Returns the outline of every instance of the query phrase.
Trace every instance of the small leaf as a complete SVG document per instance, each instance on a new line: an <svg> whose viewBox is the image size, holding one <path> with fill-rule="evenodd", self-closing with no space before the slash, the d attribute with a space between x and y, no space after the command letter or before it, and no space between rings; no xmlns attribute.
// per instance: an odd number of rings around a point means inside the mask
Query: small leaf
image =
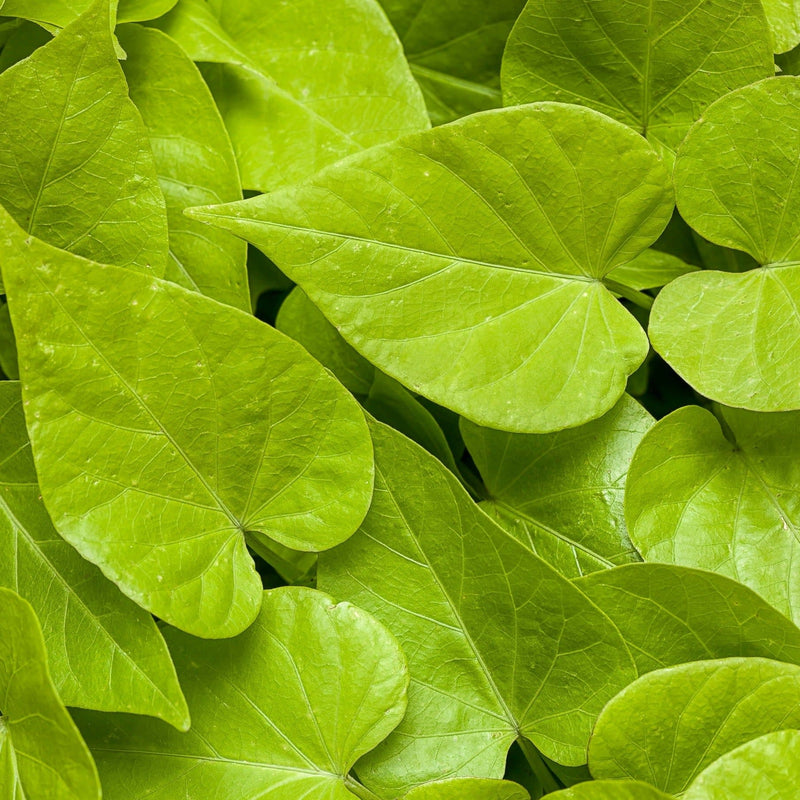
<svg viewBox="0 0 800 800"><path fill-rule="evenodd" d="M108 800L175 800L178 796L199 800L351 800L355 796L345 788L355 782L346 777L357 758L375 747L397 724L405 711L408 674L403 654L393 637L372 617L348 603L335 604L328 596L310 589L287 587L265 592L261 613L251 628L234 640L203 642L170 629L166 635L192 712L193 727L183 735L157 722L112 715L78 713L77 718L95 756Z"/></svg>
<svg viewBox="0 0 800 800"><path fill-rule="evenodd" d="M245 545L245 532L266 536L294 549L320 550L340 543L356 529L368 508L372 478L371 446L363 414L349 394L294 342L249 315L169 283L130 270L98 265L28 238L6 217L0 228L0 253L18 347L25 412L43 496L57 531L137 602L164 620L199 636L235 636L254 620L261 598L261 587Z"/></svg>
<svg viewBox="0 0 800 800"><path fill-rule="evenodd" d="M665 168L649 144L623 126L587 109L549 103L487 112L355 156L301 184L240 203L194 210L192 214L249 239L296 281L345 338L374 365L418 393L483 425L521 432L547 432L584 423L607 412L623 393L627 377L644 359L648 346L642 329L601 282L610 271L634 258L656 239L671 217L672 192Z"/></svg>
<svg viewBox="0 0 800 800"><path fill-rule="evenodd" d="M795 578L793 564L800 548L800 519L797 514L798 488L800 484L800 417L797 413L763 414L720 407L720 422L708 411L691 405L678 410L658 422L644 438L635 455L629 471L626 492L626 517L631 538L645 560L676 564L715 571L744 583L796 623L800 618L800 589Z"/></svg>
<svg viewBox="0 0 800 800"><path fill-rule="evenodd" d="M448 776L502 777L507 751L517 736L524 736L549 757L572 766L585 763L587 743L593 721L607 700L633 679L633 664L616 628L577 588L484 515L449 471L424 450L387 426L371 423L376 459L376 485L372 506L359 532L347 543L320 556L318 579L321 588L369 610L397 635L409 659L412 685L407 714L395 733L357 768L360 779L373 790L391 797L413 785Z"/></svg>
<svg viewBox="0 0 800 800"><path fill-rule="evenodd" d="M4 800L44 799L51 800L100 800L101 791L96 769L89 752L67 711L62 704L51 682L47 667L47 655L38 620L30 605L18 595L8 589L0 588L0 697L2 701L0 712L0 791Z"/></svg>
<svg viewBox="0 0 800 800"><path fill-rule="evenodd" d="M589 747L589 764L593 777L613 779L629 778L647 782L664 791L678 795L684 792L695 777L719 757L750 740L773 731L800 727L800 666L761 659L717 659L674 666L645 675L625 689L606 706L597 721Z"/></svg>
<svg viewBox="0 0 800 800"><path fill-rule="evenodd" d="M614 408L598 420L553 434L533 435L507 433L477 426L463 419L461 425L464 439L489 493L489 499L481 504L482 509L538 555L569 578L639 559L628 537L623 512L624 485L629 463L638 444L653 422L652 416L626 394Z"/></svg>
<svg viewBox="0 0 800 800"><path fill-rule="evenodd" d="M52 245L98 261L147 270L163 276L167 253L167 223L163 197L159 188L150 145L141 118L128 96L127 86L110 38L108 0L97 0L88 11L50 42L0 75L0 202L22 228Z"/></svg>
<svg viewBox="0 0 800 800"><path fill-rule="evenodd" d="M403 796L403 800L530 800L530 796L524 788L515 783L509 781L477 778L462 778L433 782L419 786Z"/></svg>

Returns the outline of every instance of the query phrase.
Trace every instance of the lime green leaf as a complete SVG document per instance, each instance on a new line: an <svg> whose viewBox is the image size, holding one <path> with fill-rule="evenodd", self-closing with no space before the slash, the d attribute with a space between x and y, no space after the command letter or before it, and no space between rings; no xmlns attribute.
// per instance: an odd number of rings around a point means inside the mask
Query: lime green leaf
<svg viewBox="0 0 800 800"><path fill-rule="evenodd" d="M108 711L123 711L158 716L179 728L189 728L188 712L166 646L152 617L126 598L97 568L84 561L55 531L41 499L24 421L19 384L5 381L0 384L0 545L7 558L0 560L0 584L17 592L31 604L42 625L53 681L62 700L69 705Z"/></svg>
<svg viewBox="0 0 800 800"><path fill-rule="evenodd" d="M628 0L529 0L509 38L502 66L502 85L505 104L553 100L589 106L633 127L665 153L673 153L704 108L727 92L774 74L771 36L760 0Z"/></svg>
<svg viewBox="0 0 800 800"><path fill-rule="evenodd" d="M20 800L100 800L101 792L96 770L85 744L52 685L47 667L47 655L38 620L30 605L18 595L7 589L0 588L0 696L2 703L0 710L0 779L10 778L13 791L6 795L7 782L2 779L0 786L3 796Z"/></svg>
<svg viewBox="0 0 800 800"><path fill-rule="evenodd" d="M21 17L50 27L63 28L78 16L92 7L92 0L6 0L5 4L0 4L4 15ZM175 4L176 0L119 0L117 8L117 22L133 22L153 19L167 13Z"/></svg>
<svg viewBox="0 0 800 800"><path fill-rule="evenodd" d="M800 731L783 731L766 735L752 741L721 757L700 775L685 794L682 800L740 800L744 798L757 798L761 800L796 800L797 788L800 784Z"/></svg>
<svg viewBox="0 0 800 800"><path fill-rule="evenodd" d="M601 418L583 426L545 435L514 434L479 427L463 419L461 425L464 439L488 490L489 499L480 506L500 524L568 578L639 559L626 532L623 509L624 486L629 463L638 444L653 422L652 416L625 394L615 407Z"/></svg>
<svg viewBox="0 0 800 800"><path fill-rule="evenodd" d="M376 464L376 487L371 508L359 532L346 544L321 555L317 580L323 589L360 605L375 615L397 635L408 656L412 682L408 713L394 734L373 755L359 763L358 774L368 786L388 796L443 775L502 777L508 748L519 735L528 738L546 755L566 764L583 765L592 723L607 700L633 679L633 664L616 628L573 585L480 512L453 475L432 456L394 430L372 422Z"/></svg>
<svg viewBox="0 0 800 800"><path fill-rule="evenodd" d="M547 795L548 800L674 800L667 795L647 784L636 781L607 781L601 780L578 784L571 788Z"/></svg>
<svg viewBox="0 0 800 800"><path fill-rule="evenodd" d="M750 589L719 574L666 564L642 563L591 574L577 581L577 585L612 620L628 643L640 673L676 664L706 659L742 656L761 657L800 664L800 629Z"/></svg>
<svg viewBox="0 0 800 800"><path fill-rule="evenodd" d="M139 114L129 98L123 73L118 63L109 32L108 0L98 0L89 10L44 47L0 75L0 202L24 229L51 244L101 262L152 270L156 274L163 275L167 252L167 225L163 197L157 181L150 145Z"/></svg>
<svg viewBox="0 0 800 800"><path fill-rule="evenodd" d="M651 314L650 335L654 347L689 384L706 396L728 405L764 411L800 409L800 386L793 372L800 354L800 196L797 166L800 161L800 78L782 77L763 81L726 96L710 107L688 136L678 154L674 173L678 205L686 221L713 243L747 252L763 267L739 274L705 271L681 277L661 291Z"/></svg>
<svg viewBox="0 0 800 800"><path fill-rule="evenodd" d="M508 781L474 778L461 778L434 782L416 787L403 796L403 800L531 800L528 792L522 787L515 783Z"/></svg>
<svg viewBox="0 0 800 800"><path fill-rule="evenodd" d="M325 3L311 2L272 3L266 13L261 0L223 0L211 6L200 0L182 0L158 25L177 40L195 61L221 62L205 72L229 130L245 188L267 190L298 181L342 157L429 126L424 101L405 60L400 43L378 4L372 0L329 0Z"/></svg>
<svg viewBox="0 0 800 800"><path fill-rule="evenodd" d="M228 234L212 230L182 214L184 208L206 202L225 202L242 198L236 162L228 136L210 93L195 66L174 41L160 31L138 26L126 26L118 31L119 40L128 55L123 66L133 100L142 115L152 145L156 167L166 202L169 227L169 256L165 277L183 286L244 310L250 309L246 267L246 245Z"/></svg>
<svg viewBox="0 0 800 800"><path fill-rule="evenodd" d="M592 775L598 778L631 778L649 783L666 792L681 795L697 775L722 755L757 737L778 730L800 727L800 666L762 659L735 658L693 662L649 673L626 688L607 705L598 719L589 745L589 764Z"/></svg>
<svg viewBox="0 0 800 800"><path fill-rule="evenodd" d="M649 248L631 261L613 270L608 277L636 290L641 290L661 287L687 273L697 271L698 267L688 264L679 258L668 253Z"/></svg>
<svg viewBox="0 0 800 800"><path fill-rule="evenodd" d="M135 601L168 622L198 635L214 637L238 634L255 618L261 598L260 584L245 546L245 532L264 535L292 548L316 550L338 544L355 530L368 508L372 477L371 445L363 414L349 394L295 343L249 315L169 283L130 270L98 265L29 238L6 217L0 239L2 265L18 346L25 410L42 494L57 530Z"/></svg>
<svg viewBox="0 0 800 800"><path fill-rule="evenodd" d="M374 618L348 603L336 603L328 596L310 589L287 587L265 592L261 613L251 628L234 640L203 642L170 629L166 635L191 709L193 726L183 735L157 722L109 715L81 713L77 717L98 764L108 800L174 800L180 796L196 800L351 800L355 796L345 787L355 782L346 776L357 759L380 743L400 721L405 710L408 673L404 657L394 638Z"/></svg>
<svg viewBox="0 0 800 800"><path fill-rule="evenodd" d="M715 571L746 584L793 621L800 621L800 587L795 579L793 564L800 548L800 519L798 509L800 478L800 415L793 413L767 415L721 407L719 421L708 411L692 405L676 411L658 422L643 439L630 467L626 490L626 517L632 541L646 561L665 562Z"/></svg>
<svg viewBox="0 0 800 800"><path fill-rule="evenodd" d="M774 53L785 53L800 44L800 3L796 0L761 0L774 38Z"/></svg>
<svg viewBox="0 0 800 800"><path fill-rule="evenodd" d="M546 432L586 422L607 412L623 393L627 377L644 360L648 345L642 329L601 282L610 271L634 258L660 235L672 212L672 192L665 168L648 144L625 127L587 109L548 103L483 113L355 156L299 185L236 204L193 210L193 215L241 235L259 247L293 279L361 354L410 389L483 425L522 432Z"/></svg>
<svg viewBox="0 0 800 800"><path fill-rule="evenodd" d="M432 121L436 124L441 124L469 114L502 105L499 79L502 54L512 26L525 4L525 0L446 0L434 3L421 3L417 0L380 0L402 42L413 73L423 91Z"/></svg>

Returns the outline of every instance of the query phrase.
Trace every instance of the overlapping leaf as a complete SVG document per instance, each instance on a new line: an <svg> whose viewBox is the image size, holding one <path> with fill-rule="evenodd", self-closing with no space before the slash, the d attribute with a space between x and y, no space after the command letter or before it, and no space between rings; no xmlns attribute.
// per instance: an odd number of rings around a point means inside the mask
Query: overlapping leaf
<svg viewBox="0 0 800 800"><path fill-rule="evenodd" d="M92 0L5 0L5 4L0 3L4 15L20 17L31 20L52 29L64 27L92 6ZM117 0L117 21L122 22L131 22L149 20L163 15L175 5L176 0Z"/></svg>
<svg viewBox="0 0 800 800"><path fill-rule="evenodd" d="M223 0L210 4L202 0L179 0L177 7L159 23L197 61L218 62L204 70L232 138L245 188L268 190L300 180L339 159L367 147L392 140L401 135L426 128L429 124L422 95L410 72L395 33L375 0L330 0L323 4L309 0L264 5L260 0Z"/></svg>
<svg viewBox="0 0 800 800"><path fill-rule="evenodd" d="M800 3L796 0L761 0L774 38L774 49L776 53L786 53L800 44Z"/></svg>
<svg viewBox="0 0 800 800"><path fill-rule="evenodd" d="M587 105L633 127L665 153L674 153L689 128L705 107L727 92L774 74L771 34L759 0L547 0L529 0L510 36L503 59L502 82L505 104L552 100Z"/></svg>
<svg viewBox="0 0 800 800"><path fill-rule="evenodd" d="M241 235L259 247L296 281L359 353L407 387L485 426L524 432L546 432L586 422L610 410L624 391L626 378L645 358L648 343L638 324L607 289L625 290L605 276L643 251L663 231L672 210L672 193L665 167L647 143L624 126L588 109L548 103L484 113L355 156L299 185L237 204L194 210L194 215Z"/></svg>
<svg viewBox="0 0 800 800"><path fill-rule="evenodd" d="M739 275L707 270L681 277L662 290L653 307L649 328L652 345L689 384L706 396L728 405L764 411L800 409L800 385L793 374L800 355L800 198L797 164L800 160L800 78L782 77L763 81L730 94L707 109L682 146L675 167L676 194L681 214L700 234L715 243L747 252L762 266Z"/></svg>
<svg viewBox="0 0 800 800"><path fill-rule="evenodd" d="M674 800L672 798L648 784L636 781L601 781L582 783L566 790L550 794L547 800Z"/></svg>
<svg viewBox="0 0 800 800"><path fill-rule="evenodd" d="M800 519L797 512L800 481L800 430L797 413L763 414L720 407L718 420L708 411L695 406L682 408L658 422L644 438L629 469L626 493L626 517L631 538L645 560L678 564L716 571L748 585L795 623L800 617L800 591L794 561L800 549Z"/></svg>
<svg viewBox="0 0 800 800"><path fill-rule="evenodd" d="M166 282L130 270L98 265L31 239L5 217L0 238L1 263L18 344L25 412L42 493L57 530L134 600L170 623L201 636L236 635L255 618L261 598L260 582L245 547L245 532L268 537L292 548L318 550L338 544L356 529L370 502L372 474L371 445L362 412L345 390L295 343L249 315Z"/></svg>
<svg viewBox="0 0 800 800"><path fill-rule="evenodd" d="M509 781L474 778L464 778L439 781L417 787L404 796L402 800L530 800L529 793L519 785Z"/></svg>
<svg viewBox="0 0 800 800"><path fill-rule="evenodd" d="M358 533L347 543L322 555L318 575L319 586L372 612L397 635L408 657L412 680L408 712L395 733L366 760L359 762L358 774L369 787L390 798L407 786L445 776L502 777L508 748L519 735L533 742L544 754L565 764L585 764L587 740L595 717L608 699L633 679L633 664L616 628L574 586L483 514L456 480L438 461L401 435L377 423L371 423L376 459L376 487L370 511Z"/></svg>
<svg viewBox="0 0 800 800"><path fill-rule="evenodd" d="M652 417L633 399L625 394L615 407L601 418L580 427L545 435L515 434L479 427L463 419L461 425L466 445L478 468L488 491L488 498L481 508L568 578L639 559L626 532L623 509L624 484L629 463L642 437L652 424Z"/></svg>
<svg viewBox="0 0 800 800"><path fill-rule="evenodd" d="M178 797L209 800L352 800L356 796L347 789L356 782L347 776L357 758L375 747L397 724L405 711L408 673L402 652L393 637L373 617L346 603L339 603L315 590L293 587L265 592L261 613L251 628L235 639L207 643L170 629L166 635L192 712L193 728L184 735L156 722L113 715L81 714L77 717L98 764L107 800L173 800Z"/></svg>
<svg viewBox="0 0 800 800"><path fill-rule="evenodd" d="M151 616L127 599L96 567L83 560L74 549L57 534L42 503L24 421L19 384L4 381L0 385L0 548L5 555L0 561L0 584L17 592L31 604L42 625L53 682L62 700L69 705L108 711L122 711L159 716L179 728L189 727L188 713L167 648Z"/></svg>

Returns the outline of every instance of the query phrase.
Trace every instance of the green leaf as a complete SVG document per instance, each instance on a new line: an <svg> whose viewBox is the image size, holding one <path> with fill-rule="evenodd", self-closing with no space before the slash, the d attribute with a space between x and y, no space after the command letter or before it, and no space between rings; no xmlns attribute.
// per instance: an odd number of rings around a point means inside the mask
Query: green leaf
<svg viewBox="0 0 800 800"><path fill-rule="evenodd" d="M582 426L547 435L514 434L479 427L463 419L461 425L464 439L487 488L489 499L481 504L482 509L533 551L567 577L574 577L639 559L625 529L623 501L625 479L630 461L639 442L653 423L652 417L633 399L625 395L614 408L601 418Z"/></svg>
<svg viewBox="0 0 800 800"><path fill-rule="evenodd" d="M403 796L403 800L529 800L530 796L524 788L515 783L508 781L474 778L462 778L434 782L416 787Z"/></svg>
<svg viewBox="0 0 800 800"><path fill-rule="evenodd" d="M95 264L27 237L6 217L0 226L0 253L18 347L25 411L43 497L57 530L136 602L175 626L204 637L235 636L255 619L261 599L261 585L245 546L246 531L297 549L319 550L340 543L356 529L368 508L372 479L371 445L362 412L346 391L295 343L249 315L159 279L128 270Z"/></svg>
<svg viewBox="0 0 800 800"><path fill-rule="evenodd" d="M27 21L19 20L20 25L9 33L7 40L0 51L0 72L3 72L13 65L28 57L36 50L49 42L52 38L51 34L39 25Z"/></svg>
<svg viewBox="0 0 800 800"><path fill-rule="evenodd" d="M129 98L124 76L117 60L109 29L108 0L100 0L48 44L0 75L0 202L23 229L51 244L101 262L149 270L162 276L167 254L167 220L150 147L141 118Z"/></svg>
<svg viewBox="0 0 800 800"><path fill-rule="evenodd" d="M781 731L758 738L721 757L698 777L684 796L682 800L736 800L747 797L758 798L762 800L796 800L797 788L800 784L800 731Z"/></svg>
<svg viewBox="0 0 800 800"><path fill-rule="evenodd" d="M800 78L782 77L763 81L730 94L711 106L687 137L678 154L675 169L676 194L681 214L701 235L716 244L745 251L763 266L741 274L705 271L683 276L665 288L655 302L650 321L650 337L654 348L695 390L723 404L764 411L800 409L800 387L793 373L800 354L800 183L797 179L797 165L800 160Z"/></svg>
<svg viewBox="0 0 800 800"><path fill-rule="evenodd" d="M401 44L375 0L339 0L272 3L266 12L261 0L221 0L212 6L200 0L180 0L175 9L160 22L158 26L175 38L194 60L220 63L205 71L231 136L245 188L267 190L298 181L345 156L429 126L422 96L403 56Z"/></svg>
<svg viewBox="0 0 800 800"><path fill-rule="evenodd" d="M98 569L81 559L77 552L56 533L41 499L24 420L19 384L4 381L0 385L0 549L8 556L0 561L0 584L17 592L29 602L41 621L53 682L62 700L69 705L108 711L123 711L156 716L183 730L189 727L188 711L167 648L152 617L126 598Z"/></svg>
<svg viewBox="0 0 800 800"><path fill-rule="evenodd" d="M583 765L592 723L606 701L634 678L633 664L616 628L574 586L483 514L448 470L418 446L385 425L371 423L376 462L376 485L372 506L359 532L342 546L320 556L318 579L320 587L373 613L397 635L409 660L412 681L408 712L395 733L372 755L358 764L359 777L381 795L393 796L410 786L445 776L502 777L508 748L518 736L526 737L546 755L566 764Z"/></svg>
<svg viewBox="0 0 800 800"><path fill-rule="evenodd" d="M156 167L166 203L169 226L169 257L165 277L183 286L244 310L250 309L246 267L246 245L224 232L215 231L183 215L183 209L200 203L233 201L242 197L237 167L231 144L212 97L196 67L175 42L158 30L136 26L126 26L118 31L119 40L128 55L123 65L131 96L142 116L152 145Z"/></svg>
<svg viewBox="0 0 800 800"><path fill-rule="evenodd" d="M623 122L647 137L665 156L673 153L703 109L725 93L774 74L771 34L759 0L589 0L529 0L508 40L502 65L502 85L505 105L550 100L586 105Z"/></svg>
<svg viewBox="0 0 800 800"><path fill-rule="evenodd" d="M93 0L6 0L5 4L0 4L4 15L21 17L51 27L61 28L66 26L79 16L93 6ZM117 21L121 23L149 20L163 15L175 5L176 0L119 0L117 8Z"/></svg>
<svg viewBox="0 0 800 800"><path fill-rule="evenodd" d="M647 354L647 339L637 323L602 283L613 268L630 261L658 237L672 211L672 191L664 166L646 142L625 127L589 110L550 103L482 113L353 157L296 186L236 204L193 210L192 215L242 235L261 249L297 282L351 345L376 366L412 390L485 426L522 432L546 432L583 423L608 411L623 393L626 380Z"/></svg>
<svg viewBox="0 0 800 800"><path fill-rule="evenodd" d="M770 658L800 665L800 629L750 589L722 575L668 564L640 563L591 574L577 581L578 586L614 623L628 644L640 673L676 664L706 659L742 656Z"/></svg>
<svg viewBox="0 0 800 800"><path fill-rule="evenodd" d="M356 783L346 776L357 759L384 739L404 716L408 673L403 654L393 637L374 618L348 603L337 603L318 591L297 587L287 587L265 592L261 613L251 628L234 640L203 642L170 629L166 634L192 712L193 726L185 735L154 721L88 713L76 715L96 759L108 800L173 800L180 796L196 800L353 800L346 786Z"/></svg>
<svg viewBox="0 0 800 800"><path fill-rule="evenodd" d="M38 800L100 800L101 791L96 769L84 742L52 685L47 667L47 654L38 620L30 605L11 590L0 588L0 769L0 788L3 798ZM6 794L9 782L13 790Z"/></svg>
<svg viewBox="0 0 800 800"><path fill-rule="evenodd" d="M791 50L800 43L800 3L796 0L761 0L774 38L774 53L785 53Z"/></svg>
<svg viewBox="0 0 800 800"><path fill-rule="evenodd" d="M657 288L667 284L684 274L697 271L698 267L687 263L675 256L655 249L649 248L631 261L613 270L608 277L636 290Z"/></svg>
<svg viewBox="0 0 800 800"><path fill-rule="evenodd" d="M626 517L632 541L646 561L657 561L711 570L738 580L758 592L763 598L796 622L800 619L800 588L795 580L793 562L800 548L800 518L798 514L800 475L800 415L793 413L767 415L721 407L718 420L708 411L695 406L681 408L658 422L643 439L630 467L626 490Z"/></svg>
<svg viewBox="0 0 800 800"><path fill-rule="evenodd" d="M5 376L13 380L18 379L19 375L16 347L16 343L8 309L7 303L3 302L0 306L0 368Z"/></svg>
<svg viewBox="0 0 800 800"><path fill-rule="evenodd" d="M607 705L598 719L589 745L589 764L593 777L613 779L630 778L647 782L664 791L679 795L685 791L694 778L720 756L759 736L778 730L800 727L800 666L761 659L736 658L693 662L649 673L626 688Z"/></svg>
<svg viewBox="0 0 800 800"><path fill-rule="evenodd" d="M582 783L568 789L548 795L548 800L674 800L650 785L636 781L601 781Z"/></svg>
<svg viewBox="0 0 800 800"><path fill-rule="evenodd" d="M441 124L472 113L501 106L500 71L503 50L514 22L525 5L525 0L494 0L488 3L481 0L446 0L434 3L421 3L417 0L380 0L402 42L413 73L423 91L433 124Z"/></svg>

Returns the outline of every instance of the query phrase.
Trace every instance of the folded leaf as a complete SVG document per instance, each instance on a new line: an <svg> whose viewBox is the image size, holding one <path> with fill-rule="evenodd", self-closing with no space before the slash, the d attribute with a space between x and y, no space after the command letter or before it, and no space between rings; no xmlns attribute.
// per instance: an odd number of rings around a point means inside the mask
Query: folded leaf
<svg viewBox="0 0 800 800"><path fill-rule="evenodd" d="M626 380L647 354L647 340L638 324L602 283L612 269L633 259L659 236L672 212L672 192L665 168L649 144L625 127L589 110L548 103L480 114L355 156L299 185L235 204L193 210L192 214L249 239L296 281L341 333L367 359L411 389L485 426L522 432L546 432L584 423L607 412L623 393Z"/></svg>
<svg viewBox="0 0 800 800"><path fill-rule="evenodd" d="M461 426L465 442L485 483L489 498L480 506L502 526L567 577L575 577L639 559L629 539L625 525L623 507L624 484L631 458L642 437L653 423L652 416L633 399L625 394L614 408L598 420L553 434L536 435L514 434L480 427L462 419Z"/></svg>
<svg viewBox="0 0 800 800"><path fill-rule="evenodd" d="M100 800L101 789L94 763L78 731L52 685L47 668L47 654L38 621L30 605L18 595L8 589L0 588L0 696L2 703L0 718L0 796L5 800Z"/></svg>
<svg viewBox="0 0 800 800"><path fill-rule="evenodd" d="M296 549L320 550L340 543L355 530L368 509L372 478L371 444L362 411L346 391L296 343L247 314L161 280L129 270L95 264L27 237L6 217L0 224L0 254L18 347L26 419L43 497L57 530L136 602L171 624L201 636L216 637L239 634L256 616L262 587L244 543L249 530Z"/></svg>
<svg viewBox="0 0 800 800"><path fill-rule="evenodd" d="M369 610L398 636L409 660L412 681L408 712L394 735L357 767L360 778L372 789L391 798L408 786L447 776L502 777L508 748L519 735L528 739L549 757L566 764L583 765L592 723L606 701L634 678L631 658L615 627L580 591L481 512L448 469L418 446L386 426L371 423L376 459L376 486L372 506L359 532L347 544L321 555L318 573L319 587Z"/></svg>
<svg viewBox="0 0 800 800"><path fill-rule="evenodd" d="M548 795L548 800L674 800L650 785L637 781L601 781L582 783L568 789Z"/></svg>
<svg viewBox="0 0 800 800"><path fill-rule="evenodd" d="M664 288L653 306L649 329L653 346L671 366L700 393L723 404L766 412L800 409L800 385L793 374L800 355L800 189L796 168L800 158L800 78L781 77L765 80L727 95L708 109L681 146L675 165L676 197L681 214L692 227L715 244L744 251L763 266L741 274L703 271L683 276Z"/></svg>
<svg viewBox="0 0 800 800"><path fill-rule="evenodd" d="M502 84L505 104L552 100L589 106L631 126L670 157L704 108L727 92L774 74L771 36L760 0L529 0L509 38L503 59Z"/></svg>
<svg viewBox="0 0 800 800"><path fill-rule="evenodd" d="M439 781L422 785L413 789L407 794L403 796L403 800L531 800L528 792L522 787L515 783L508 781L474 778L464 778Z"/></svg>
<svg viewBox="0 0 800 800"><path fill-rule="evenodd" d="M259 617L249 630L234 640L203 642L170 629L166 634L192 712L193 726L185 735L156 722L113 715L81 713L76 715L98 763L107 800L173 800L181 796L193 800L352 800L354 795L345 787L356 782L347 776L357 758L372 749L397 725L405 710L408 673L403 654L393 637L374 618L348 603L335 604L328 596L310 589L294 587L266 591Z"/></svg>
<svg viewBox="0 0 800 800"><path fill-rule="evenodd" d="M206 202L225 202L242 198L237 166L230 141L210 93L196 67L175 42L158 30L136 26L125 26L118 31L119 40L127 55L123 65L132 99L142 115L152 147L160 184L166 201L169 229L169 258L164 277L183 286L244 310L250 309L246 267L246 245L226 233L213 231L183 215L184 208Z"/></svg>
<svg viewBox="0 0 800 800"><path fill-rule="evenodd" d="M796 623L800 618L800 588L795 578L794 559L800 551L800 519L797 508L800 482L800 414L762 414L727 408L719 408L719 421L707 410L689 405L663 418L646 434L631 463L626 490L626 517L631 538L645 560L676 564L716 571L744 583Z"/></svg>
<svg viewBox="0 0 800 800"><path fill-rule="evenodd" d="M42 503L24 421L19 384L3 381L0 385L0 549L8 556L0 561L0 585L15 590L31 604L42 625L53 682L62 700L68 705L107 711L123 711L157 716L179 728L189 728L188 712L166 645L152 617L129 600L95 566L83 560L75 550L57 534Z"/></svg>
<svg viewBox="0 0 800 800"><path fill-rule="evenodd" d="M684 792L695 777L719 757L755 738L778 730L800 727L800 666L761 659L719 659L675 666L647 674L625 689L607 705L598 719L589 745L589 764L593 777L613 779L629 778L647 782L664 791L678 795Z"/></svg>
<svg viewBox="0 0 800 800"><path fill-rule="evenodd" d="M195 61L220 62L205 71L232 139L245 188L267 190L298 181L346 155L429 126L423 98L411 74L393 30L375 0L328 0L325 4L308 0L264 5L260 0L221 0L211 5L199 0L182 0L158 25L178 42Z"/></svg>
<svg viewBox="0 0 800 800"><path fill-rule="evenodd" d="M109 0L97 0L90 9L50 42L0 75L0 202L22 228L49 243L103 263L129 266L163 276L167 253L167 219L148 138L139 114L131 101L109 32Z"/></svg>

